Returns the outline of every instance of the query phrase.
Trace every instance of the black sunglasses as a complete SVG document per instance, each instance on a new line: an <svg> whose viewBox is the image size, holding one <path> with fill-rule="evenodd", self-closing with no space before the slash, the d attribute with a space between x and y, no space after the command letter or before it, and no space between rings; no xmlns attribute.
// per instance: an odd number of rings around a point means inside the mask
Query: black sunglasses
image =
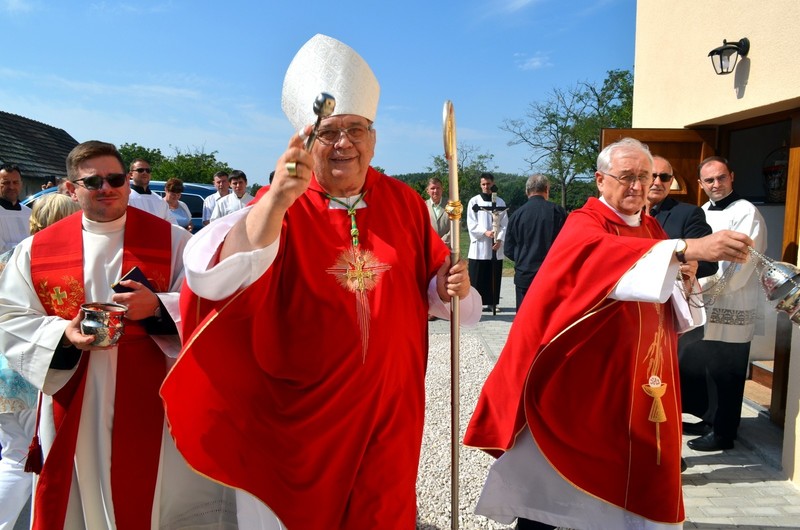
<svg viewBox="0 0 800 530"><path fill-rule="evenodd" d="M134 171L140 174L145 173L151 174L152 171L151 168L136 168L131 171Z"/></svg>
<svg viewBox="0 0 800 530"><path fill-rule="evenodd" d="M120 174L110 174L105 177L102 177L98 175L93 175L75 180L74 183L82 183L87 190L98 190L102 188L104 180L113 188L118 188L126 184L128 180L126 174L122 173Z"/></svg>
<svg viewBox="0 0 800 530"><path fill-rule="evenodd" d="M663 182L667 182L673 178L673 175L668 173L653 173L653 177L655 181L655 179L659 179Z"/></svg>

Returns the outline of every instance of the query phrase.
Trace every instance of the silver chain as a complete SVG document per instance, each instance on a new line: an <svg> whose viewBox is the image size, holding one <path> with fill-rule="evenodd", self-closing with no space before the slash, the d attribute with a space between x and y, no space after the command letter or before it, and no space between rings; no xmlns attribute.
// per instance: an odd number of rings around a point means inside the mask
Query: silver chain
<svg viewBox="0 0 800 530"><path fill-rule="evenodd" d="M724 291L733 275L741 268L741 264L736 263L732 263L725 269L717 282L708 286L706 289L690 294L695 295L700 295L706 300L703 302L698 301L684 292L685 297L690 306L698 308L714 305L719 297ZM751 259L756 261L756 270L760 272L765 267L771 266L773 260L751 247L748 247ZM683 282L680 282L680 287L683 291Z"/></svg>

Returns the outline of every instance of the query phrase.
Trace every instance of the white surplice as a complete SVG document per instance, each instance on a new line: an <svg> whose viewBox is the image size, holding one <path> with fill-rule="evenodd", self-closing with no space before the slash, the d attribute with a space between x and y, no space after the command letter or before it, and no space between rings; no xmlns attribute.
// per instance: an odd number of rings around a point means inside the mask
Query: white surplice
<svg viewBox="0 0 800 530"><path fill-rule="evenodd" d="M21 241L30 235L29 219L31 214L31 210L28 206L21 205L21 210L6 210L0 206L0 254L10 250Z"/></svg>
<svg viewBox="0 0 800 530"><path fill-rule="evenodd" d="M129 206L133 206L172 223L177 225L177 220L170 210L168 204L163 200L161 196L155 193L145 194L141 194L132 188L128 200Z"/></svg>
<svg viewBox="0 0 800 530"><path fill-rule="evenodd" d="M51 448L54 436L52 395L64 386L76 370L50 370L49 366L68 322L56 316L48 316L37 295L30 276L31 237L19 244L0 279L0 350L5 352L10 365L44 393L40 434L45 457ZM73 481L64 528L114 529L114 512L110 482L111 443L117 363L117 347L91 352L76 448ZM179 454L165 427L163 432L161 460L152 513L152 529L172 529L195 528L228 530L236 528L234 493L192 471ZM83 218L84 278L86 302L108 302L113 294L110 286L121 277L122 269L125 216L117 220L100 224ZM183 278L182 252L191 234L176 225L172 225L171 292L157 294L173 318L179 321L178 294Z"/></svg>

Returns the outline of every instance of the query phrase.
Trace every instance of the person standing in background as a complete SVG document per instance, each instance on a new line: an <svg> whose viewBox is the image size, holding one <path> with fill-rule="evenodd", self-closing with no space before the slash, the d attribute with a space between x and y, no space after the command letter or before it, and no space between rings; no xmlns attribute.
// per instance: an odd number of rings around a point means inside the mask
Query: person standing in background
<svg viewBox="0 0 800 530"><path fill-rule="evenodd" d="M255 198L247 192L247 176L243 171L235 170L228 175L232 192L216 201L210 220L213 221L243 208Z"/></svg>
<svg viewBox="0 0 800 530"><path fill-rule="evenodd" d="M425 201L427 206L433 228L442 239L445 244L449 245L450 241L450 220L445 210L446 202L443 198L443 185L441 180L435 176L428 179L426 190L430 198Z"/></svg>
<svg viewBox="0 0 800 530"><path fill-rule="evenodd" d="M22 187L22 179L19 167L15 164L0 164L0 254L8 251L29 235L29 220L32 210L19 202L19 197Z"/></svg>
<svg viewBox="0 0 800 530"><path fill-rule="evenodd" d="M180 200L184 188L183 183L180 179L172 177L165 184L165 188L164 200L168 205L170 211L175 218L178 225L191 231L192 229L192 216L191 212L186 204Z"/></svg>
<svg viewBox="0 0 800 530"><path fill-rule="evenodd" d="M741 413L751 342L755 332L758 305L763 297L759 286L754 259L742 264L720 261L717 273L700 280L704 290L711 289L726 272L735 271L713 304L707 308L708 318L703 330L703 338L687 346L681 357L681 382L687 389L683 410L704 419L712 427L709 433L686 442L690 448L697 451L719 451L733 448L741 418ZM766 223L757 208L750 202L742 198L733 188L735 175L725 158L713 156L702 161L698 169L700 185L710 200L702 206L708 223L714 231L733 230L752 238L754 250L762 253L766 251L767 233ZM713 381L713 395L716 399L716 408L709 403L708 377Z"/></svg>
<svg viewBox="0 0 800 530"><path fill-rule="evenodd" d="M503 246L508 220L505 201L497 196L494 176L490 173L483 173L480 177L481 193L470 199L467 208L467 227L470 239L470 245L468 253L469 272L471 283L481 295L484 311L495 312L499 302L502 274Z"/></svg>
<svg viewBox="0 0 800 530"><path fill-rule="evenodd" d="M516 293L516 306L517 312L537 272L566 220L567 214L562 207L549 201L550 184L548 178L541 174L534 174L527 179L525 188L528 199L526 203L510 215L504 247L505 256L514 262L514 281Z"/></svg>
<svg viewBox="0 0 800 530"><path fill-rule="evenodd" d="M128 176L131 182L130 186L131 190L129 198L129 204L158 217L166 220L174 224L178 223L170 211L169 208L159 195L152 192L149 187L152 170L150 164L146 160L140 159L136 159L131 162Z"/></svg>
<svg viewBox="0 0 800 530"><path fill-rule="evenodd" d="M213 177L213 184L217 190L214 194L210 195L204 199L202 217L203 226L208 225L211 219L217 201L226 196L230 193L229 173L225 171L217 171Z"/></svg>

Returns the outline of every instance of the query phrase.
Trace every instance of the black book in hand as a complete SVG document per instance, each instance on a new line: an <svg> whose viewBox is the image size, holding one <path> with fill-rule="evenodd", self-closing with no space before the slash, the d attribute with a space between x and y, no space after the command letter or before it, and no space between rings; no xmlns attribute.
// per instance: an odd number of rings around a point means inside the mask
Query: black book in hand
<svg viewBox="0 0 800 530"><path fill-rule="evenodd" d="M132 269L122 276L118 282L114 283L111 287L114 292L119 293L132 292L130 288L120 285L120 282L126 280L133 280L140 283L155 293L155 290L144 274L138 266L134 266Z"/></svg>

